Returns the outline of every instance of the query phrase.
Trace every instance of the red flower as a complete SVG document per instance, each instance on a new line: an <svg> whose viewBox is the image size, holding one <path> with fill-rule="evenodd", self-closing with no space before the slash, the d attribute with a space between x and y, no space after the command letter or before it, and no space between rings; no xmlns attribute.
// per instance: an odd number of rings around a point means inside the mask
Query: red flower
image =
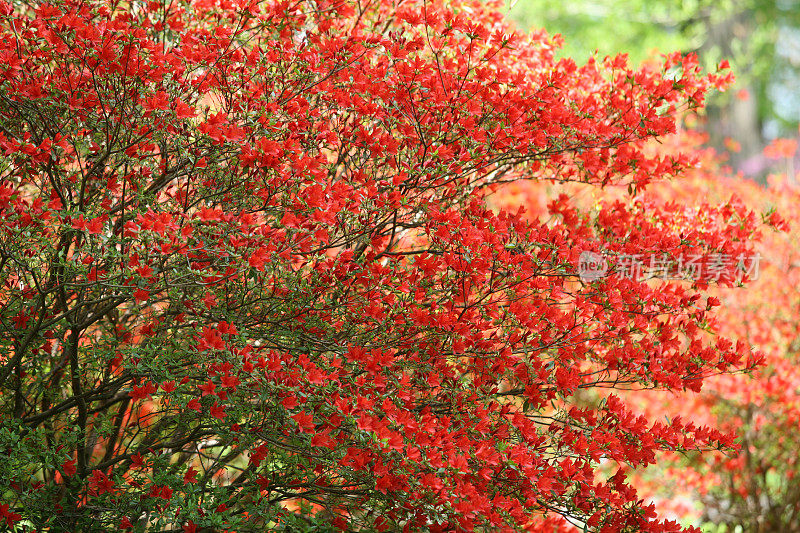
<svg viewBox="0 0 800 533"><path fill-rule="evenodd" d="M62 470L65 477L70 477L76 474L76 461L74 458L66 461L62 464Z"/></svg>
<svg viewBox="0 0 800 533"><path fill-rule="evenodd" d="M13 528L15 524L21 520L22 515L10 510L9 504L0 504L0 517L3 517L6 523L9 528Z"/></svg>
<svg viewBox="0 0 800 533"><path fill-rule="evenodd" d="M305 432L309 432L313 431L315 427L313 415L307 413L302 411L291 416L297 423L301 430Z"/></svg>
<svg viewBox="0 0 800 533"><path fill-rule="evenodd" d="M210 415L220 420L224 420L226 415L224 411L225 411L225 407L215 402L210 409Z"/></svg>
<svg viewBox="0 0 800 533"><path fill-rule="evenodd" d="M108 476L99 469L95 469L87 479L94 494L99 496L105 493L112 492L114 489L114 484L112 480L108 478Z"/></svg>
<svg viewBox="0 0 800 533"><path fill-rule="evenodd" d="M134 386L129 394L133 401L137 401L147 399L151 397L151 395L157 391L156 385L149 381L148 381L138 386Z"/></svg>
<svg viewBox="0 0 800 533"><path fill-rule="evenodd" d="M173 101L177 118L182 119L192 118L192 117L196 116L196 110L191 107L178 98Z"/></svg>
<svg viewBox="0 0 800 533"><path fill-rule="evenodd" d="M189 467L189 468L185 474L183 480L184 485L196 483L197 481L196 477L198 472L193 467Z"/></svg>

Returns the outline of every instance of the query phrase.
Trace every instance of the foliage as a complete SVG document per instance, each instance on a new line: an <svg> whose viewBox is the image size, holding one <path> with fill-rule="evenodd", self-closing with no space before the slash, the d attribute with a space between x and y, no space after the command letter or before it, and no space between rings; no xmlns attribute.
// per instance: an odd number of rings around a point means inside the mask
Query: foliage
<svg viewBox="0 0 800 533"><path fill-rule="evenodd" d="M574 268L582 251L622 254L745 254L758 223L754 213L735 202L703 206L691 217L675 204L642 203L634 197L650 183L679 173L694 161L689 155L664 156L648 148L648 140L674 131L676 112L701 106L706 90L731 80L725 72L702 76L695 58L670 55L662 66L632 71L621 56L581 66L553 57L554 43L545 34L516 35L502 23L499 6L470 2L177 2L91 3L69 0L50 4L0 6L0 162L0 438L7 458L0 466L0 517L10 527L52 531L475 530L518 529L546 532L569 523L593 531L676 531L626 481L629 469L651 464L659 451L730 448L733 436L688 422L652 420L634 414L613 389L698 389L708 374L756 365L759 357L746 347L705 333L714 300L707 298L708 279L656 283L617 276L582 282ZM619 187L621 200L584 211L565 194L549 204L547 216L527 218L487 206L487 193L515 180L576 182L596 190ZM733 285L740 275L725 271L719 282Z"/></svg>

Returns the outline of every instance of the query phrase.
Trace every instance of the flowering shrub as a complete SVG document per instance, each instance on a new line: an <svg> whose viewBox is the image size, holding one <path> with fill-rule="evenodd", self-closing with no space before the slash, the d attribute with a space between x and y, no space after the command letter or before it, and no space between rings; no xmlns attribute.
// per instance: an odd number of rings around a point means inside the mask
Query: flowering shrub
<svg viewBox="0 0 800 533"><path fill-rule="evenodd" d="M10 527L52 531L495 530L549 531L573 526L595 531L677 531L625 481L629 469L653 463L657 451L729 448L732 436L688 422L651 420L633 413L612 389L649 388L698 390L707 374L755 365L758 359L745 344L710 338L704 331L711 307L704 279L685 286L612 276L584 282L575 273L580 254L746 254L757 220L742 204L729 203L686 217L678 206L623 200L587 211L562 194L536 218L489 207L485 196L506 181L573 182L597 189L614 186L634 193L691 165L691 156L652 154L646 142L675 130L675 113L700 106L707 89L730 82L729 73L701 74L693 57L668 56L660 67L631 70L623 56L585 64L553 59L556 38L518 35L503 23L497 6L473 1L401 2L308 1L64 2L0 6L0 450L0 518Z"/></svg>

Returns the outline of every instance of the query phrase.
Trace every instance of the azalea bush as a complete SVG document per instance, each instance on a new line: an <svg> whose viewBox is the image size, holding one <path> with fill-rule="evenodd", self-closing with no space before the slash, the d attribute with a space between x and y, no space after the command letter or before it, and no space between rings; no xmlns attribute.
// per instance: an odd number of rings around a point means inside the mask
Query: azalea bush
<svg viewBox="0 0 800 533"><path fill-rule="evenodd" d="M469 1L313 1L83 2L0 5L0 450L0 518L10 529L46 531L262 531L266 530L429 531L518 530L679 531L627 483L628 472L654 462L657 451L731 449L733 435L680 419L649 419L633 412L614 389L698 390L707 375L755 367L761 357L744 342L734 343L705 331L716 300L707 298L709 282L730 286L747 280L740 268L724 270L714 279L663 280L615 275L584 280L577 266L584 251L612 257L655 254L676 262L685 255L748 254L760 219L739 202L699 206L691 217L678 204L641 202L636 195L653 182L679 176L694 156L653 152L647 143L675 130L677 113L701 107L706 91L731 81L726 69L703 76L693 56L668 55L663 64L632 71L623 56L577 64L553 58L558 39L516 33L503 22L498 5ZM619 200L585 208L564 192L533 217L486 202L496 188L513 183L578 183L595 191L618 190Z"/></svg>

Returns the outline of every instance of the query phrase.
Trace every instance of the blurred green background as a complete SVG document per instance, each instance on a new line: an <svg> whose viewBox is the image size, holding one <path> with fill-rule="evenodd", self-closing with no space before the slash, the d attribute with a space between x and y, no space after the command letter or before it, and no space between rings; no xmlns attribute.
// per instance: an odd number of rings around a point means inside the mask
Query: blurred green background
<svg viewBox="0 0 800 533"><path fill-rule="evenodd" d="M561 55L582 62L595 52L600 56L628 53L633 64L669 51L697 52L705 66L712 69L722 59L728 59L737 78L736 84L728 92L710 95L704 129L710 134L711 144L720 149L726 146L725 138L733 139L742 149L730 155L732 166L752 177L764 177L768 164L761 155L764 146L775 137L796 137L800 120L800 0L573 0L567 3L548 0L507 0L508 15L523 29L544 28L551 34L561 33L567 41Z"/></svg>

